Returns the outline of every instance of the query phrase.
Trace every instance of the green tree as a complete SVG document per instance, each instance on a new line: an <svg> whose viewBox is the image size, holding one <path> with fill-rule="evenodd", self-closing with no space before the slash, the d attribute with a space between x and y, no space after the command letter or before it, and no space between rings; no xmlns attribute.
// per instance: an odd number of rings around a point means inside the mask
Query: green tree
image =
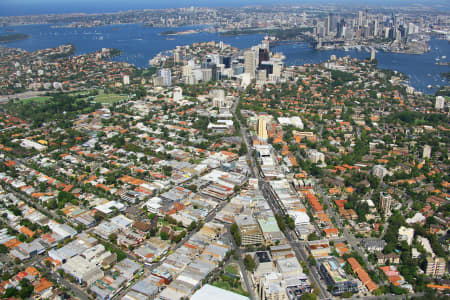
<svg viewBox="0 0 450 300"><path fill-rule="evenodd" d="M290 216L288 215L286 218L287 226L288 224L289 229L294 230L295 228L295 223L294 219Z"/></svg>
<svg viewBox="0 0 450 300"><path fill-rule="evenodd" d="M114 244L116 244L117 240L117 234L115 233L111 233L108 237L110 242Z"/></svg>
<svg viewBox="0 0 450 300"><path fill-rule="evenodd" d="M178 243L179 242L186 236L186 231L183 231L179 234L178 234L174 240L174 241Z"/></svg>
<svg viewBox="0 0 450 300"><path fill-rule="evenodd" d="M168 240L169 236L167 232L163 231L161 231L160 234L160 238L163 240Z"/></svg>
<svg viewBox="0 0 450 300"><path fill-rule="evenodd" d="M247 154L248 150L248 149L245 143L243 141L240 146L239 153L238 152L239 156L241 156Z"/></svg>
<svg viewBox="0 0 450 300"><path fill-rule="evenodd" d="M105 218L105 214L99 211L96 211L94 215L94 218L96 222L100 222L101 221Z"/></svg>
<svg viewBox="0 0 450 300"><path fill-rule="evenodd" d="M318 240L321 238L315 233L317 232L312 232L312 233L308 235L308 241L313 241Z"/></svg>
<svg viewBox="0 0 450 300"><path fill-rule="evenodd" d="M317 298L317 296L313 293L306 293L301 296L301 300L316 300Z"/></svg>
<svg viewBox="0 0 450 300"><path fill-rule="evenodd" d="M193 192L197 192L197 185L193 184L189 185L186 187L186 188L192 191Z"/></svg>
<svg viewBox="0 0 450 300"><path fill-rule="evenodd" d="M251 256L252 255L246 255L244 259L244 264L247 270L251 272L253 272L255 270L256 266L256 264L254 260Z"/></svg>
<svg viewBox="0 0 450 300"><path fill-rule="evenodd" d="M18 240L22 242L25 242L27 240L27 236L24 234L22 233L18 235Z"/></svg>
<svg viewBox="0 0 450 300"><path fill-rule="evenodd" d="M2 297L3 298L7 299L8 298L12 298L18 295L18 291L17 289L13 287L9 287L9 289L8 287Z"/></svg>
<svg viewBox="0 0 450 300"><path fill-rule="evenodd" d="M280 230L284 232L286 230L286 226L285 222L282 217L281 215L277 214L275 214L275 217L278 225L280 229Z"/></svg>
<svg viewBox="0 0 450 300"><path fill-rule="evenodd" d="M353 294L351 293L353 292L351 292L347 291L349 292L345 292L341 295L342 297L343 298L351 298Z"/></svg>
<svg viewBox="0 0 450 300"><path fill-rule="evenodd" d="M233 223L230 228L230 231L233 236L234 239L237 246L241 246L241 238L240 234L239 229L236 223Z"/></svg>
<svg viewBox="0 0 450 300"><path fill-rule="evenodd" d="M2 254L6 253L10 252L9 251L7 247L5 245L1 244L0 244L0 253L4 253Z"/></svg>
<svg viewBox="0 0 450 300"><path fill-rule="evenodd" d="M24 278L19 283L20 289L18 292L18 296L22 299L28 299L32 294L34 290L34 286L30 284L30 282L29 280Z"/></svg>
<svg viewBox="0 0 450 300"><path fill-rule="evenodd" d="M190 225L189 225L187 229L189 230L187 231L191 231L195 229L197 225L198 224L194 221L192 221Z"/></svg>
<svg viewBox="0 0 450 300"><path fill-rule="evenodd" d="M316 265L316 261L314 257L313 256L309 256L308 259L308 263L311 265Z"/></svg>

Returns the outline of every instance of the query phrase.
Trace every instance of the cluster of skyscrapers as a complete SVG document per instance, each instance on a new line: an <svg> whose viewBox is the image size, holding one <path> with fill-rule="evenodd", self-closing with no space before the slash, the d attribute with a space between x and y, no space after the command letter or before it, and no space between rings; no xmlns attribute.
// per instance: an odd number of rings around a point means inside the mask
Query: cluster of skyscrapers
<svg viewBox="0 0 450 300"><path fill-rule="evenodd" d="M243 82L249 83L254 79L261 82L267 82L265 81L276 82L280 78L283 65L283 56L277 53L273 54L270 50L270 43L268 39L264 39L261 44L253 47L246 51L235 54L230 54L224 55L217 53L210 53L203 58L200 64L195 62L195 60L188 60L182 68L181 75L181 81L187 84L195 84L199 82L204 82L220 80L241 78Z"/></svg>
<svg viewBox="0 0 450 300"><path fill-rule="evenodd" d="M320 42L325 42L338 39L343 41L365 39L373 39L393 41L405 41L409 36L420 33L420 25L407 20L402 16L392 14L391 16L380 14L370 14L366 11L359 11L357 15L349 17L340 16L335 13L329 13L322 23L318 21L317 26L314 28L316 35L320 40Z"/></svg>

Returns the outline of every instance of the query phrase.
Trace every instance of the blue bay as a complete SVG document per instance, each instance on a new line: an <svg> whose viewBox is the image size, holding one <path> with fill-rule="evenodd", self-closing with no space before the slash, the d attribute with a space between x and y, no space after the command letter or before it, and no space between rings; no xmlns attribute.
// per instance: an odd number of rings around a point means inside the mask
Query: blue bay
<svg viewBox="0 0 450 300"><path fill-rule="evenodd" d="M160 52L173 49L178 45L188 45L195 42L216 41L222 41L235 47L244 49L260 43L265 35L258 34L239 36L221 36L217 33L201 32L196 34L172 36L168 37L160 35L163 31L172 30L181 31L191 29L202 28L189 26L176 28L160 28L146 27L141 24L112 25L90 28L55 28L50 25L29 25L0 27L0 35L11 33L11 31L30 35L30 39L8 43L3 46L21 48L28 51L54 47L64 44L71 43L75 45L77 50L76 54L81 54L96 51L102 48L118 48L124 53L114 60L125 61L140 67L148 67L148 61ZM423 92L432 93L436 90L436 86L448 85L448 81L439 75L449 71L449 66L435 65L437 57L442 61L447 61L450 57L450 44L444 40L432 39L429 43L431 52L421 55L390 53L378 51L376 55L380 68L393 69L404 73L410 77L410 85ZM339 57L349 55L356 58L363 59L370 56L369 52L352 50L348 51L340 50L316 51L304 43L277 46L272 51L281 51L286 57L286 65L299 65L325 62L333 54ZM432 85L434 89L428 89L427 85ZM449 56L446 60L442 56Z"/></svg>

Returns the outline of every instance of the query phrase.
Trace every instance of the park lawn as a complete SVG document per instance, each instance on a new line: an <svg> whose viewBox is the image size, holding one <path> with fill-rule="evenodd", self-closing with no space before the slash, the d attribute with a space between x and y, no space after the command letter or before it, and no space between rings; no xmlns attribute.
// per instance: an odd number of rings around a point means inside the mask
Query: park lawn
<svg viewBox="0 0 450 300"><path fill-rule="evenodd" d="M39 103L43 103L51 98L52 97L46 96L36 96L38 97L34 97L23 99L21 100L25 103L34 102Z"/></svg>
<svg viewBox="0 0 450 300"><path fill-rule="evenodd" d="M166 220L162 219L158 219L158 224L164 226L169 224Z"/></svg>
<svg viewBox="0 0 450 300"><path fill-rule="evenodd" d="M224 281L216 281L212 283L212 285L229 291L237 293L244 296L248 296L248 292L244 291L241 285L238 286L238 288L233 288L228 282Z"/></svg>
<svg viewBox="0 0 450 300"><path fill-rule="evenodd" d="M225 271L229 273L234 275L238 275L238 272L239 268L237 264L232 263L232 264L227 265L225 269Z"/></svg>
<svg viewBox="0 0 450 300"><path fill-rule="evenodd" d="M94 101L98 103L105 103L112 104L123 100L127 98L127 96L116 94L100 94L96 96L95 95Z"/></svg>
<svg viewBox="0 0 450 300"><path fill-rule="evenodd" d="M74 91L69 93L70 96L80 96L78 95L88 96L89 92L88 90L81 90L79 91Z"/></svg>

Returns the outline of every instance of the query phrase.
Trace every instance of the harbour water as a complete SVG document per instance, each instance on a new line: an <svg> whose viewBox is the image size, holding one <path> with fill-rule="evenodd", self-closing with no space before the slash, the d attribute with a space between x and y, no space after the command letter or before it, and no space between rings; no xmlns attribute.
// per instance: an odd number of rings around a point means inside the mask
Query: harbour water
<svg viewBox="0 0 450 300"><path fill-rule="evenodd" d="M116 57L115 60L125 61L140 67L147 67L149 60L162 51L171 50L180 45L189 45L195 42L202 42L214 40L218 41L222 40L226 43L239 48L247 48L257 44L265 37L262 35L256 35L221 37L218 33L200 32L196 34L169 36L160 35L167 30L180 31L202 28L198 26L190 26L174 28L162 28L148 27L141 24L123 24L121 25L113 25L90 28L77 28L57 27L49 25L34 25L12 26L4 28L0 28L0 35L7 34L7 28L12 29L16 32L24 33L30 35L30 39L9 43L4 45L8 47L14 47L21 48L27 51L53 47L63 44L70 43L76 45L76 54L83 54L99 50L102 48L116 48L122 51L123 55Z"/></svg>
<svg viewBox="0 0 450 300"><path fill-rule="evenodd" d="M430 51L424 54L412 54L394 53L379 51L375 53L379 68L396 70L406 74L409 78L409 84L418 90L429 94L433 93L437 90L436 86L442 86L450 84L444 77L440 76L441 73L450 71L450 67L436 64L438 62L442 62L449 61L450 47L449 42L445 40L431 39L429 43ZM310 47L308 44L304 43L300 44L282 45L274 49L281 52L286 56L286 64L291 65L316 64L328 60L332 54L341 57L349 55L354 58L363 59L370 57L370 53L364 50L358 51L354 49L349 51L341 50L330 50L318 51ZM433 88L427 88L430 84Z"/></svg>
<svg viewBox="0 0 450 300"><path fill-rule="evenodd" d="M124 54L113 59L125 61L140 67L148 67L148 61L160 52L173 49L178 45L188 45L195 42L216 41L222 41L240 49L244 49L260 43L264 36L260 34L256 34L241 36L221 36L217 33L203 32L192 34L166 37L160 34L168 30L182 31L190 29L198 29L199 27L160 28L146 27L141 24L134 24L112 25L90 28L77 28L57 27L45 24L46 25L29 25L0 27L0 35L15 33L24 33L30 35L29 39L3 44L3 46L21 48L28 51L46 48L55 47L62 44L71 43L76 46L76 54L81 54L96 51L102 48L119 48ZM437 86L449 85L448 81L439 75L444 72L449 72L449 66L439 65L435 63L449 61L450 55L450 43L444 40L433 39L429 42L430 52L420 55L393 53L378 51L376 55L379 67L400 71L409 76L411 86L426 93L434 93ZM353 50L346 51L338 50L316 51L305 43L276 46L273 51L282 52L286 57L286 65L299 65L315 63L320 63L329 59L334 53L337 57L348 56L363 59L370 56L370 52ZM434 87L431 89L426 87L430 85Z"/></svg>

